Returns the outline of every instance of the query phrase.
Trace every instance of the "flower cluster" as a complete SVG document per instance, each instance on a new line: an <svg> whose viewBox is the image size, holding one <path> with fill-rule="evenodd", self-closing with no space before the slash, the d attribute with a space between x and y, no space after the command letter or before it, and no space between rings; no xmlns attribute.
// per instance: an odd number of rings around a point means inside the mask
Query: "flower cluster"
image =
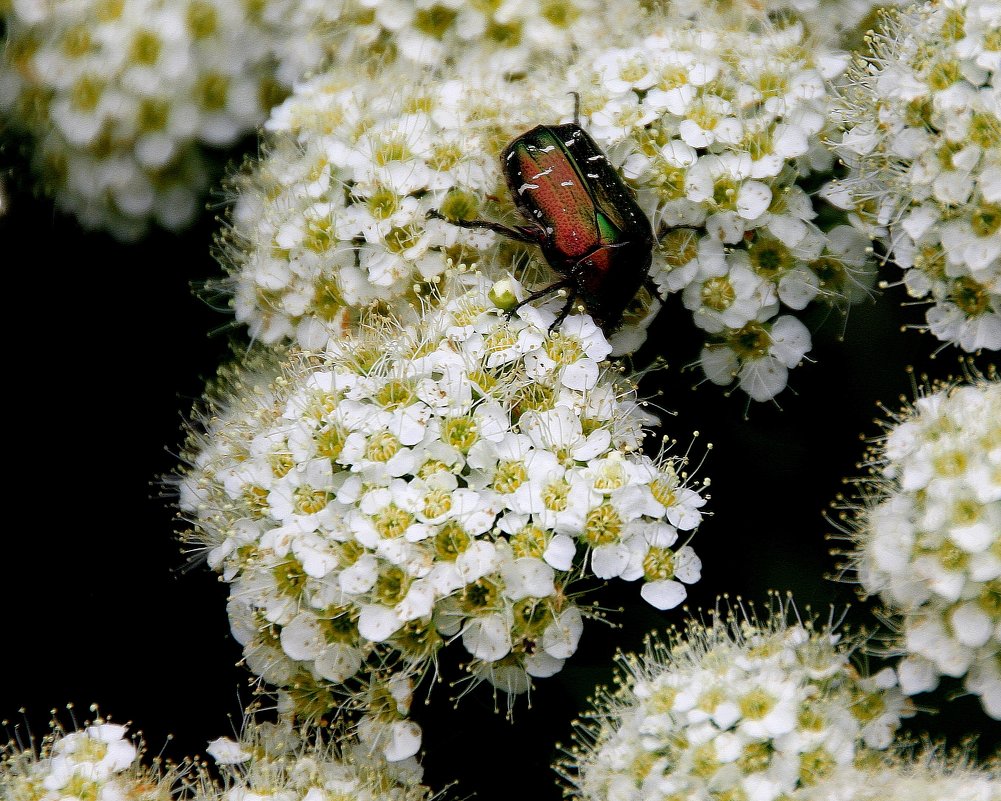
<svg viewBox="0 0 1001 801"><path fill-rule="evenodd" d="M1001 382L993 380L941 389L921 398L894 418L885 439L878 441L871 454L872 476L861 480L861 501L850 522L855 543L854 564L863 591L878 596L899 621L899 647L906 655L899 667L901 687L909 694L934 689L940 675L965 677L966 690L980 696L987 713L1001 719L1001 430Z"/></svg>
<svg viewBox="0 0 1001 801"><path fill-rule="evenodd" d="M222 737L209 743L207 751L215 761L222 779L222 786L204 783L192 801L325 801L335 799L350 799L354 801L428 801L434 797L428 787L421 784L422 770L414 758L390 764L352 739L331 736L323 730L297 730L284 719L277 724L258 722L248 719L238 740Z"/></svg>
<svg viewBox="0 0 1001 801"><path fill-rule="evenodd" d="M703 23L712 15L731 30L748 30L769 27L784 27L792 23L802 25L810 40L825 47L839 47L846 50L854 50L868 29L872 27L877 14L887 8L904 4L902 0L741 0L723 2L716 0L708 4L699 0L670 0L669 8L672 14Z"/></svg>
<svg viewBox="0 0 1001 801"><path fill-rule="evenodd" d="M445 294L416 327L377 322L350 338L332 341L324 356L298 355L268 390L242 392L223 402L220 413L190 445L191 468L181 481L181 506L195 527L190 539L207 550L208 561L232 586L229 617L252 670L285 689L288 706L312 710L324 687L355 694L375 730L408 727L409 678L422 679L444 643L459 638L471 657L471 674L513 694L527 689L532 677L555 674L576 649L585 615L568 588L585 571L601 579L645 580L641 595L659 609L671 608L686 598L685 584L699 579L700 562L683 537L700 523L703 498L687 482L678 459L652 459L636 452L650 418L636 401L635 390L602 364L612 348L588 315L570 315L558 331L549 331L561 299L506 315L523 291L513 280L492 285L478 274L460 273L449 279L461 288ZM344 688L373 678L376 692ZM409 755L403 746L387 752L391 759ZM407 734L413 754L420 740Z"/></svg>
<svg viewBox="0 0 1001 801"><path fill-rule="evenodd" d="M996 760L984 766L978 766L965 754L944 754L941 749L927 748L913 756L896 753L888 755L877 764L848 767L840 770L815 785L804 788L792 796L793 801L885 801L889 799L907 799L911 801L997 801L1001 796L1001 769Z"/></svg>
<svg viewBox="0 0 1001 801"><path fill-rule="evenodd" d="M871 51L854 66L843 89L839 113L843 131L835 143L850 172L829 195L840 204L855 211L881 235L887 253L904 271L903 282L909 296L929 301L925 327L939 339L968 351L1001 349L1001 108L996 74L1001 63L1001 7L992 0L929 3L889 17L880 33L868 37Z"/></svg>
<svg viewBox="0 0 1001 801"><path fill-rule="evenodd" d="M461 229L442 219L427 219L431 210L455 220L500 215L485 196L507 197L497 158L506 142L536 122L560 117L531 87L486 77L437 81L415 80L411 72L391 68L368 80L339 68L297 86L292 97L274 111L266 126L271 133L267 155L246 173L235 178L232 226L221 243L238 320L247 324L253 337L269 344L293 339L306 348L322 348L328 337L345 335L357 322L360 312L375 303L399 317L407 317L415 287L437 278L451 258L454 263L484 261L477 254L498 240L494 233Z"/></svg>
<svg viewBox="0 0 1001 801"><path fill-rule="evenodd" d="M690 620L683 636L674 631L665 639L648 641L646 654L621 658L623 672L616 691L603 691L575 735L576 744L559 765L572 798L589 801L672 801L676 799L744 798L765 801L791 798L796 790L814 783L867 754L889 747L901 716L909 711L891 668L870 677L861 677L848 661L855 644L841 639L830 627L786 619L785 609L765 623L734 612L725 621L716 616L709 625Z"/></svg>
<svg viewBox="0 0 1001 801"><path fill-rule="evenodd" d="M88 228L105 228L126 241L140 236L152 220L172 230L189 225L198 210L198 198L210 176L203 146L228 146L263 120L278 96L268 63L269 39L240 0L78 0L74 2L15 0L5 18L7 41L0 67L0 111L11 128L31 138L33 165L45 190L51 193L60 207L76 216Z"/></svg>
<svg viewBox="0 0 1001 801"><path fill-rule="evenodd" d="M817 209L807 190L809 177L831 168L831 156L820 142L830 101L826 81L844 71L845 55L809 44L799 24L764 32L728 31L723 25L698 27L671 22L653 31L635 46L605 50L576 71L575 86L579 89L591 133L638 190L642 205L649 210L659 236L651 274L663 294L679 291L696 324L710 336L701 354L701 366L709 381L725 386L735 381L753 400L769 400L786 386L788 370L798 365L811 346L810 332L796 315L816 299L835 305L860 300L873 273L867 261L868 238L836 217L819 226Z"/></svg>
<svg viewBox="0 0 1001 801"><path fill-rule="evenodd" d="M165 774L143 767L139 761L139 750L126 737L127 727L99 719L81 730L66 733L57 723L42 742L40 754L31 749L22 750L12 743L4 747L0 764L0 798L24 801L77 801L81 799L94 799L122 801L157 801L169 799L176 779L170 772Z"/></svg>
<svg viewBox="0 0 1001 801"><path fill-rule="evenodd" d="M345 0L338 2L317 2L313 0L269 0L267 13L280 43L277 55L285 73L293 78L319 68L328 57L341 66L377 58L382 67L395 62L414 67L474 69L499 74L522 75L556 59L568 59L579 43L590 42L625 20L642 20L643 10L637 0L542 0L532 3L516 0L471 3L457 0Z"/></svg>

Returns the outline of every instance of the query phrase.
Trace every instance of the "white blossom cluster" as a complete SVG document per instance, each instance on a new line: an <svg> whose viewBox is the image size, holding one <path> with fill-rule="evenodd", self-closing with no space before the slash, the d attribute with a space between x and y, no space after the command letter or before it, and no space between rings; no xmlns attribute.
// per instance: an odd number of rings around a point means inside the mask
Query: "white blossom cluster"
<svg viewBox="0 0 1001 801"><path fill-rule="evenodd" d="M861 676L848 660L855 644L842 639L832 629L774 614L771 620L762 623L741 614L708 623L689 621L683 636L674 631L665 638L649 640L645 654L623 656L618 688L601 693L575 734L576 743L559 765L571 798L581 801L707 801L724 798L770 801L800 797L794 793L869 754L889 747L901 716L910 712L891 668L870 677Z"/></svg>
<svg viewBox="0 0 1001 801"><path fill-rule="evenodd" d="M567 60L581 44L591 43L625 21L642 24L644 9L636 0L536 0L492 0L486 3L454 0L269 0L264 12L276 35L281 74L293 79L322 67L331 57L338 66L377 59L382 68L396 61L409 67L456 67L461 71L474 70L509 75L523 75L555 59Z"/></svg>
<svg viewBox="0 0 1001 801"><path fill-rule="evenodd" d="M205 147L229 146L263 120L278 96L269 62L270 40L243 2L232 0L12 0L5 15L6 45L0 64L0 112L11 129L29 137L33 168L42 186L62 209L75 215L85 227L106 229L122 240L138 239L152 221L174 231L189 224L199 209L199 198L210 177Z"/></svg>
<svg viewBox="0 0 1001 801"><path fill-rule="evenodd" d="M204 783L191 801L352 801L428 801L437 797L421 783L422 769L414 758L392 764L352 739L336 734L332 736L323 729L295 729L286 718L275 724L248 719L238 740L223 736L209 743L207 752L215 761L223 783Z"/></svg>
<svg viewBox="0 0 1001 801"><path fill-rule="evenodd" d="M986 765L978 766L963 755L945 755L934 749L926 749L915 756L892 754L874 765L853 766L840 769L817 784L804 788L793 795L793 801L1001 801L1001 773L996 759Z"/></svg>
<svg viewBox="0 0 1001 801"><path fill-rule="evenodd" d="M906 4L901 0L812 0L711 0L707 3L701 0L669 0L670 13L703 23L711 15L732 30L747 30L770 26L784 27L791 22L801 24L811 41L827 47L837 47L852 51L883 9Z"/></svg>
<svg viewBox="0 0 1001 801"><path fill-rule="evenodd" d="M895 418L884 440L878 442L872 455L873 475L861 481L863 500L851 522L855 544L854 561L861 587L867 594L878 595L899 623L899 650L905 654L898 668L902 690L910 694L934 689L940 676L965 677L965 689L979 696L988 715L1001 719L1001 456L1001 381L982 380L974 384L941 389L919 399Z"/></svg>
<svg viewBox="0 0 1001 801"><path fill-rule="evenodd" d="M170 789L173 779L145 768L139 763L139 750L126 737L127 726L98 720L81 730L68 733L55 724L51 733L44 738L39 754L31 748L24 750L12 742L3 748L0 766L0 798L21 801L78 801L83 798L103 801L153 801L170 798Z"/></svg>
<svg viewBox="0 0 1001 801"><path fill-rule="evenodd" d="M940 340L968 351L1001 349L1001 87L995 78L1001 61L1001 5L994 0L952 0L918 6L888 17L881 32L869 37L870 50L855 64L844 87L839 115L843 133L835 139L838 152L848 166L848 176L830 193L833 200L855 211L881 235L890 259L903 269L903 283L910 297L927 300L926 328Z"/></svg>
<svg viewBox="0 0 1001 801"><path fill-rule="evenodd" d="M701 353L701 366L708 380L724 386L734 382L755 401L769 400L786 387L788 371L799 364L811 346L811 334L797 315L817 299L836 306L862 299L873 272L867 260L868 237L846 224L817 224L819 210L804 183L831 167L832 157L821 142L831 98L826 82L844 71L846 55L811 43L798 23L779 29L729 31L723 24L683 25L673 21L652 31L634 46L603 51L576 71L576 79L591 133L640 193L641 204L649 210L659 237L651 273L663 294L678 292L709 340Z"/></svg>
<svg viewBox="0 0 1001 801"><path fill-rule="evenodd" d="M323 356L297 356L270 388L228 398L190 446L191 467L181 481L181 506L195 527L189 539L206 549L209 564L231 584L230 619L251 670L286 690L287 705L312 710L324 687L359 696L375 733L392 730L390 760L409 756L419 747L419 734L406 718L411 681L423 679L444 643L459 638L470 657L470 674L512 694L525 691L533 678L553 675L576 650L585 615L568 589L580 575L643 581L642 596L658 609L673 608L687 596L684 584L699 580L701 564L686 540L699 523L704 501L674 458L652 459L636 451L652 418L640 408L633 388L602 364L612 348L588 315L571 315L558 331L549 331L562 300L505 314L524 290L511 279L495 285L473 273L453 278L466 287L445 297L414 327L384 322L332 343ZM380 704L373 712L371 689L351 689L375 677Z"/></svg>
<svg viewBox="0 0 1001 801"><path fill-rule="evenodd" d="M455 264L482 261L481 253L499 240L492 232L464 230L442 219L428 219L428 211L438 211L451 219L500 216L486 196L508 198L497 156L508 141L536 123L560 117L531 86L488 76L434 81L414 77L412 70L388 69L373 78L339 68L297 86L292 96L274 111L266 126L271 135L267 154L246 173L235 178L232 225L221 245L238 320L247 324L253 338L269 344L291 339L307 349L322 348L328 339L349 333L362 311L374 304L405 319L414 300L414 286L430 282L443 273L450 258Z"/></svg>

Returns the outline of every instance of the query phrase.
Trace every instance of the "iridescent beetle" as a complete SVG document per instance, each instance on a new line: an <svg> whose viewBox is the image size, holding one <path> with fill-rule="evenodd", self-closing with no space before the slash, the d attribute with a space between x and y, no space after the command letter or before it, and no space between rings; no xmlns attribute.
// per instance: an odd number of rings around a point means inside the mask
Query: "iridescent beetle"
<svg viewBox="0 0 1001 801"><path fill-rule="evenodd" d="M521 301L518 307L564 288L567 292L567 301L553 326L560 325L579 296L590 314L606 332L614 331L635 294L647 282L655 239L651 224L604 153L579 124L579 96L575 95L574 123L538 126L510 142L501 153L502 170L516 206L530 224L512 227L486 220L451 220L432 210L427 216L446 220L460 227L490 230L519 241L538 245L550 267L564 278Z"/></svg>

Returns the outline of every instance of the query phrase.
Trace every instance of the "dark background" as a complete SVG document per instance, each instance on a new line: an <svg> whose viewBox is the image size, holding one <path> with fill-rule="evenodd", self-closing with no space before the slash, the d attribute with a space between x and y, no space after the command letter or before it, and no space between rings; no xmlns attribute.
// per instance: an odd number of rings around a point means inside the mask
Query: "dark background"
<svg viewBox="0 0 1001 801"><path fill-rule="evenodd" d="M177 525L158 478L176 468L183 417L237 337L228 317L193 297L190 285L220 273L209 251L216 223L208 212L199 226L180 237L156 231L140 244L123 246L104 234L82 232L75 222L14 187L10 210L0 224L7 250L4 274L7 340L6 534L0 564L4 601L0 718L44 732L50 709L74 703L82 720L93 701L108 715L143 731L152 751L175 757L202 752L207 740L231 733L252 693L225 615L226 588L203 565L188 569L174 534ZM950 348L932 361L935 339L900 327L922 320L921 307L901 308L902 289L852 310L846 326L834 314L814 331L813 363L795 370L778 404L752 404L708 384L692 390L700 375L680 368L696 359L700 338L678 302L669 304L651 334L652 349L666 356L671 369L650 378L644 390L664 389L663 404L676 412L664 429L685 444L695 429L715 445L701 474L712 477L710 512L693 543L704 564L702 581L691 590L692 606L711 606L720 592L763 602L769 589L793 592L800 610L809 605L823 616L855 600L849 622L872 626L872 619L856 600L852 586L828 580L835 570L824 512L864 453L859 437L877 434L878 400L897 408L899 395L912 396L908 364L939 378L958 372L957 352ZM645 632L681 622L681 609L659 614L639 599L639 585L612 584L599 597L623 629L588 624L578 653L558 676L539 681L530 702L519 698L511 724L484 685L466 696L455 710L448 687L435 687L434 704L415 711L424 728L426 779L436 790L457 779L454 797L559 799L550 763L596 684L609 682L613 652L638 647ZM979 732L982 753L993 752L1001 738L1001 724L986 717L972 697L952 698L955 682L918 701L940 711L915 717L909 729L959 741L963 734ZM460 675L446 655L445 676Z"/></svg>

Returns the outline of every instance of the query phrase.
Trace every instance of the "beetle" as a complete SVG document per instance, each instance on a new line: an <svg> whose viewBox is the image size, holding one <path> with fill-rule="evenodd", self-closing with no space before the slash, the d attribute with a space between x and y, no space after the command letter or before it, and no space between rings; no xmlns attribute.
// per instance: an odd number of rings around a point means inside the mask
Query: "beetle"
<svg viewBox="0 0 1001 801"><path fill-rule="evenodd" d="M567 315L578 295L597 323L609 333L618 326L627 307L641 287L648 282L655 236L649 220L639 207L634 196L595 141L579 124L579 96L575 94L575 122L557 125L540 125L511 141L500 154L502 170L514 203L528 224L513 227L486 220L453 220L432 209L427 216L445 220L460 227L489 230L518 241L538 245L549 266L563 278L519 302L510 313L520 306L566 288L567 301L552 327L558 326Z"/></svg>

